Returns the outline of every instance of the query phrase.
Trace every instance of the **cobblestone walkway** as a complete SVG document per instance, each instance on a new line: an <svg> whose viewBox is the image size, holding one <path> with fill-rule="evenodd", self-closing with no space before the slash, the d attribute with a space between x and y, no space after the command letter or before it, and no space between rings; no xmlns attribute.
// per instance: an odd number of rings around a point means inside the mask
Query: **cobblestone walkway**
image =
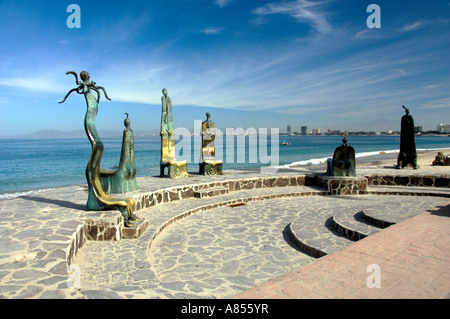
<svg viewBox="0 0 450 319"><path fill-rule="evenodd" d="M287 227L301 212L316 210L324 213L315 215L313 219L326 220L334 209L345 207L355 211L362 206L382 207L387 211L392 207L403 206L412 215L416 215L439 204L447 204L449 199L428 197L409 197L405 202L405 196L387 196L368 195L359 197L337 196L310 196L298 198L288 198L251 202L241 206L233 207L225 206L218 209L202 211L178 221L163 231L152 244L148 257L145 243L140 244L136 241L104 242L88 242L73 262L81 266L83 289L87 291L104 290L111 290L123 297L188 298L228 298L283 274L314 262L315 259L300 251L288 234ZM200 202L187 200L186 204L174 203L157 207L163 210L185 208ZM308 229L311 234L324 223L310 223ZM350 245L353 241L336 236ZM252 191L247 191L246 196L251 195ZM400 200L404 204L397 204Z"/></svg>
<svg viewBox="0 0 450 319"><path fill-rule="evenodd" d="M67 266L68 247L73 243L74 235L90 213L85 210L87 186L77 185L0 201L0 297L5 298L218 298L231 297L280 275L315 265L324 258L316 259L302 252L288 234L289 225L304 211L317 210L316 219L327 218L329 211L339 207L359 207L365 197L369 206L391 208L396 200L413 212L412 216L439 205L448 205L449 187L423 191L423 196L404 196L385 195L385 187L377 187L380 195L336 196L324 196L324 191L314 186L297 186L234 190L219 196L178 200L139 210L137 215L150 221L150 226L140 239L113 241L87 241L77 254L69 270L71 278L78 278L81 289L68 288L70 284ZM176 180L148 177L138 178L139 192L148 193L162 189L192 184L260 176L259 172L227 171L225 175L213 179L197 176L188 179ZM401 170L394 174L405 176L412 174L432 176L448 174L445 168L434 167L420 172ZM391 174L393 170L377 167L359 168L361 175ZM412 187L397 187L399 194L413 193L420 189ZM278 173L300 175L312 172L306 169ZM442 242L445 236L440 237L439 248L448 247L448 231L446 242ZM363 240L386 233L392 226ZM246 205L230 207L231 203L245 202ZM442 272L443 263L435 263L436 267ZM414 226L408 227L406 231L414 234ZM317 225L310 228L310 233L316 232ZM354 247L354 242L347 240L349 247ZM444 254L433 247L434 254ZM334 253L325 257L338 256ZM429 240L426 245L433 245ZM440 221L434 220L436 226Z"/></svg>
<svg viewBox="0 0 450 319"><path fill-rule="evenodd" d="M361 240L334 253L321 258L313 263L280 276L240 294L234 297L240 299L287 298L304 299L342 299L431 299L450 298L450 237L448 232L450 225L450 204L427 211Z"/></svg>

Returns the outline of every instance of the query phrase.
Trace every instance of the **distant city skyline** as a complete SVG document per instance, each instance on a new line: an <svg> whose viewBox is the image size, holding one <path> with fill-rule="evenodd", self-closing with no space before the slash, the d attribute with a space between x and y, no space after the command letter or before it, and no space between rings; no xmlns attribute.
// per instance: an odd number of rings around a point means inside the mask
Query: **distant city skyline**
<svg viewBox="0 0 450 319"><path fill-rule="evenodd" d="M125 112L129 113L133 130L157 130L160 122L162 89L166 87L173 103L174 123L176 127L194 128L194 120L204 120L207 111L218 128L278 128L283 132L289 124L297 131L302 127L354 131L374 131L399 130L403 104L410 109L416 125L426 130L435 130L439 123L450 124L450 62L450 2L446 0L432 1L366 0L204 0L128 1L125 6L122 1L53 1L2 0L0 4L0 72L0 137L14 136L44 130L74 131L82 129L86 108L84 97L73 93L64 104L58 104L69 90L76 87L73 76L65 75L66 71L89 71L91 80L104 87L112 101L101 98L97 120L97 130L122 131ZM379 12L368 10L369 4L378 4Z"/></svg>

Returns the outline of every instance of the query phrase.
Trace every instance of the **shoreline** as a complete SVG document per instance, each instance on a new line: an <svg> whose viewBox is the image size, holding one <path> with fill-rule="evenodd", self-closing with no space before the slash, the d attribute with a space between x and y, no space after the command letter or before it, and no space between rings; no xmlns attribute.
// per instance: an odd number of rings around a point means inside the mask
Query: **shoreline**
<svg viewBox="0 0 450 319"><path fill-rule="evenodd" d="M370 167L377 166L389 167L391 168L397 165L398 150L371 152L364 153L356 154L356 165L362 167L366 166ZM306 164L287 164L275 167L278 169L273 173L281 172L287 169L294 171L303 169L306 171L312 170L317 171L320 167L326 169L326 158L319 159L313 159L301 162ZM438 152L443 152L445 155L450 156L450 148L441 148L437 149L418 149L417 152L418 156L417 163L419 167L430 167ZM39 193L52 190L63 187L77 186L79 184L51 187L32 190L27 190L8 192L0 194L0 202L6 200L13 199L22 196ZM258 172L260 168L254 169L242 169L242 171L253 171ZM236 169L225 169L224 172L229 171L236 171ZM307 164L305 162L312 162L315 161L315 163ZM148 177L152 177L150 176L143 176L143 178ZM363 155L365 154L371 154L369 155Z"/></svg>
<svg viewBox="0 0 450 319"><path fill-rule="evenodd" d="M398 154L399 150L388 150L386 151L380 151L361 153L356 153L356 164L364 166L381 165L387 166L389 165L396 166L397 162ZM418 157L417 162L419 166L431 166L438 152L443 152L445 155L450 156L450 148L437 148L433 149L417 149L417 153ZM313 167L311 166L317 167L325 165L326 167L326 162L327 158L323 157L325 158L312 159L293 163L280 166L277 168L292 168Z"/></svg>
<svg viewBox="0 0 450 319"><path fill-rule="evenodd" d="M364 158L356 159L357 163L364 166L371 166L375 165L382 166L396 166L397 164L398 151L395 153L385 153L381 152L379 155L369 156ZM440 149L418 149L417 152L418 157L417 159L417 163L419 167L426 167L433 166L432 164L436 157L439 152L443 152L445 155L450 156L450 148L444 148Z"/></svg>

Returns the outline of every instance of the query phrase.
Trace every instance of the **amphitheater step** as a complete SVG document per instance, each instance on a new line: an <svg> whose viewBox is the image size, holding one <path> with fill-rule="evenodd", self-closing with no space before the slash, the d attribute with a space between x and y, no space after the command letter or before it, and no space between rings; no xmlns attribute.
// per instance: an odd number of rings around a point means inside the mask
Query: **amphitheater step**
<svg viewBox="0 0 450 319"><path fill-rule="evenodd" d="M395 210L385 211L380 211L380 209L368 208L364 208L361 213L363 218L369 223L378 227L385 228L417 215L417 212L414 211L404 210L399 207L399 208Z"/></svg>
<svg viewBox="0 0 450 319"><path fill-rule="evenodd" d="M342 210L334 212L333 217L333 226L336 231L340 234L351 239L356 241L364 238L381 230L382 228L371 225L365 220L365 215L361 212L356 213L352 212L342 209Z"/></svg>
<svg viewBox="0 0 450 319"><path fill-rule="evenodd" d="M300 249L314 257L321 257L339 250L353 243L354 241L342 236L332 228L332 212L328 211L303 211L289 226L291 237Z"/></svg>
<svg viewBox="0 0 450 319"><path fill-rule="evenodd" d="M217 187L213 188L210 188L202 190L195 191L194 193L194 197L197 198L202 198L215 196L229 193L229 188L227 187Z"/></svg>
<svg viewBox="0 0 450 319"><path fill-rule="evenodd" d="M450 198L450 188L438 187L424 187L414 186L410 187L398 186L385 186L387 185L382 186L370 185L368 188L368 193L375 195L402 195L425 196L432 196L443 197Z"/></svg>

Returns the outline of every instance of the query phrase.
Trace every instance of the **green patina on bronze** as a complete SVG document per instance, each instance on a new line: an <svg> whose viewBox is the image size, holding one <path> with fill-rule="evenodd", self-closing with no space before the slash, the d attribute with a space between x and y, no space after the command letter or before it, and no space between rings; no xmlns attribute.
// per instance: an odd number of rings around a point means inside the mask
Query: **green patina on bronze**
<svg viewBox="0 0 450 319"><path fill-rule="evenodd" d="M210 120L210 114L208 111L206 114L207 119L202 123L202 131L201 135L202 141L201 156L199 166L199 174L202 175L208 174L209 175L222 175L222 161L216 160L215 155L215 126L214 122Z"/></svg>
<svg viewBox="0 0 450 319"><path fill-rule="evenodd" d="M101 182L100 175L100 166L101 158L103 153L104 147L96 128L96 119L98 111L98 105L100 98L100 89L104 92L106 98L110 100L104 88L100 86L97 86L95 82L90 82L90 76L87 71L83 71L79 74L82 81L78 80L77 72L69 71L65 74L71 74L75 76L77 87L69 91L60 103L64 103L68 96L73 92L84 95L87 105L87 110L84 123L85 130L92 147L92 151L86 169L86 177L88 185L88 192L87 209L96 211L101 210L117 210L121 212L123 216L125 226L133 226L130 221L139 219L133 213L134 200L131 198L117 199L113 198L106 193ZM97 93L97 98L93 95L92 90Z"/></svg>
<svg viewBox="0 0 450 319"><path fill-rule="evenodd" d="M348 145L347 137L349 133L345 132L343 140L343 145L336 148L332 159L329 159L327 163L327 175L334 176L345 176L352 177L356 176L356 170L355 151L353 147Z"/></svg>
<svg viewBox="0 0 450 319"><path fill-rule="evenodd" d="M123 137L121 155L119 166L117 170L101 170L100 173L101 180L105 190L110 193L120 194L135 191L138 189L136 179L136 173L134 151L134 139L133 132L130 126L131 120L128 118L128 113L125 113L127 116L124 122L125 128L123 133Z"/></svg>
<svg viewBox="0 0 450 319"><path fill-rule="evenodd" d="M171 99L168 95L168 91L165 87L162 91L163 95L161 99L162 104L161 121L161 128L160 132L161 140L161 149L160 172L161 177L165 176L164 173L166 166L168 169L168 175L170 178L174 178L190 176L187 172L187 165L186 161L177 161L175 155L174 136L173 138L174 129L172 107L172 103Z"/></svg>

